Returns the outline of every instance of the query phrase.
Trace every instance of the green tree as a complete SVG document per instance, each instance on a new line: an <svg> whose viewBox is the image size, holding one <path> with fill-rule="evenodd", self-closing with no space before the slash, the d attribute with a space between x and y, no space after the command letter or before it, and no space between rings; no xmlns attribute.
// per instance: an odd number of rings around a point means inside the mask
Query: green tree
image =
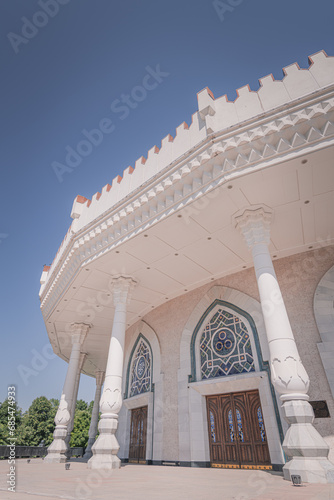
<svg viewBox="0 0 334 500"><path fill-rule="evenodd" d="M6 399L3 403L0 403L0 445L8 445L9 439L13 437L9 435L8 421L9 423L8 417L10 417L12 423L13 422L12 417L13 415L15 417L15 426L14 437L18 438L19 431L22 421L22 410L18 407L16 402L13 404ZM17 445L19 443L16 441Z"/></svg>
<svg viewBox="0 0 334 500"><path fill-rule="evenodd" d="M84 411L82 410L87 410L88 406L87 402L83 401L85 400L79 399L81 400L77 400L76 405L76 411L79 410Z"/></svg>
<svg viewBox="0 0 334 500"><path fill-rule="evenodd" d="M56 411L54 412L56 413L59 406L59 400L57 399L52 398L49 400L52 406Z"/></svg>
<svg viewBox="0 0 334 500"><path fill-rule="evenodd" d="M42 396L33 401L27 412L24 414L20 431L20 443L29 446L38 446L42 439L47 447L52 442L54 427L54 419L57 409L46 397Z"/></svg>
<svg viewBox="0 0 334 500"><path fill-rule="evenodd" d="M88 440L88 433L91 419L91 415L87 409L85 410L77 410L75 414L73 430L71 434L70 447L86 447Z"/></svg>

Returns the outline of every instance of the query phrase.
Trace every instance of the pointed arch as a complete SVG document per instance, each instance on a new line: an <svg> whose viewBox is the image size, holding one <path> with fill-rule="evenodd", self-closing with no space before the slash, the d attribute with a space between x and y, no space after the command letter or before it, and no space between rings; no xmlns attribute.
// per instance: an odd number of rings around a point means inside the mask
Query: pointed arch
<svg viewBox="0 0 334 500"><path fill-rule="evenodd" d="M214 286L205 294L191 313L182 333L180 347L180 366L178 375L179 385L179 435L180 459L199 465L210 463L210 458L206 401L206 396L216 394L225 394L254 389L259 391L268 438L268 443L272 464L279 467L285 462L282 447L278 443L283 441L282 421L277 396L270 380L269 357L269 349L260 302L237 290L222 286ZM199 376L200 361L199 350L199 337L207 323L219 308L226 309L244 322L250 335L255 370L248 373L241 373L204 379Z"/></svg>
<svg viewBox="0 0 334 500"><path fill-rule="evenodd" d="M131 352L127 366L126 384L124 398L132 397L152 390L153 355L150 343L146 337L141 332L137 338Z"/></svg>
<svg viewBox="0 0 334 500"><path fill-rule="evenodd" d="M117 432L117 436L120 446L119 456L126 461L129 455L131 412L134 409L144 406L148 406L147 421L146 448L146 460L148 464L162 459L162 439L163 435L162 416L161 408L163 407L163 376L161 372L161 357L160 344L157 336L154 330L144 321L140 321L135 329L132 333L127 347L125 353L123 373L123 405L119 414L119 424ZM137 352L140 348L142 342L146 346L150 355L150 383L145 392L141 392L131 394L131 376L134 363L138 362L139 358L135 358Z"/></svg>
<svg viewBox="0 0 334 500"><path fill-rule="evenodd" d="M245 363L239 363L238 370L233 370L229 367L216 370L218 373L214 376L225 376L224 370L226 369L227 374L245 371L249 372L251 371L268 370L268 362L263 360L262 352L257 329L253 318L249 313L232 303L216 298L209 306L202 315L193 331L190 347L191 351L191 373L189 377L189 382L194 382L206 378L211 378L206 376L202 377L200 371L199 360L200 340L203 336L204 328L210 328L213 320L223 329L226 324L230 323L229 328L237 322L239 323L244 334L243 337L236 331L239 340L243 341L243 353L238 353L245 356ZM249 361L249 365L242 371L243 366ZM208 348L208 340L203 340ZM224 311L227 316L226 321L224 317ZM247 362L247 352L250 357ZM221 320L219 318L223 316Z"/></svg>

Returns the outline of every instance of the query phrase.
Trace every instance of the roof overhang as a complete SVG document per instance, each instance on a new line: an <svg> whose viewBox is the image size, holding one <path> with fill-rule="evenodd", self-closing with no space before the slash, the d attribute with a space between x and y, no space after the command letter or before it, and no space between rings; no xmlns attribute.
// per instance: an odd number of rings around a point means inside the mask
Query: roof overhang
<svg viewBox="0 0 334 500"><path fill-rule="evenodd" d="M56 353L65 360L69 359L68 325L76 321L92 324L83 349L88 353L83 371L92 375L96 368L104 369L114 313L110 285L111 277L118 274L131 275L138 283L132 295L127 318L129 327L154 308L209 282L252 266L251 256L241 235L235 227L233 215L250 206L265 205L273 211L270 250L274 259L291 255L321 246L332 244L334 240L334 164L334 86L329 86L309 95L227 128L207 134L206 138L127 195L120 201L79 229L78 218L74 220L59 255L42 284L41 293L41 307L50 341Z"/></svg>

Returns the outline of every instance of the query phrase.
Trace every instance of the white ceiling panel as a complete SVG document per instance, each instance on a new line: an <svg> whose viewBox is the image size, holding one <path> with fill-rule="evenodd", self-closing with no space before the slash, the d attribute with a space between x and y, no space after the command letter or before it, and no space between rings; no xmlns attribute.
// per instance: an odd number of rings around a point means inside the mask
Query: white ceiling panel
<svg viewBox="0 0 334 500"><path fill-rule="evenodd" d="M183 285L193 284L203 279L210 277L210 273L206 270L196 264L183 255L174 256L174 254L163 259L157 263L158 268L167 275L173 278L177 281Z"/></svg>
<svg viewBox="0 0 334 500"><path fill-rule="evenodd" d="M141 301L148 304L154 304L158 302L165 295L155 290L154 291L148 288L143 286L142 282L140 282L140 286L136 286L133 290L131 294L131 296L133 299ZM149 272L148 270L147 273Z"/></svg>
<svg viewBox="0 0 334 500"><path fill-rule="evenodd" d="M315 216L314 211L314 200L308 204L302 204L301 209L302 225L304 237L304 242L305 244L313 242L316 240Z"/></svg>
<svg viewBox="0 0 334 500"><path fill-rule="evenodd" d="M172 291L180 288L180 283L172 278L166 275L151 267L149 270L139 271L134 278L138 279L140 285L153 291L157 291L165 295Z"/></svg>
<svg viewBox="0 0 334 500"><path fill-rule="evenodd" d="M83 284L84 287L89 288L94 288L98 290L106 289L108 288L108 284L110 280L110 275L105 272L100 271L95 269L90 269L92 268L88 265L85 269L86 278ZM89 269L89 271L86 270Z"/></svg>
<svg viewBox="0 0 334 500"><path fill-rule="evenodd" d="M252 260L251 254L247 247L244 238L240 232L230 225L225 228L221 230L214 234L214 237L222 242L224 246L231 250L235 254L242 260L245 262L248 262Z"/></svg>
<svg viewBox="0 0 334 500"><path fill-rule="evenodd" d="M127 253L138 258L146 263L154 262L170 254L173 249L168 245L159 239L154 236L153 237L149 231L149 235L150 236L146 237L142 234L138 235L126 244L126 249Z"/></svg>
<svg viewBox="0 0 334 500"><path fill-rule="evenodd" d="M131 255L120 249L118 254L114 249L110 254L105 255L97 259L94 263L86 267L92 267L105 273L111 276L114 275L121 274L130 275L140 269L145 265L141 260Z"/></svg>
<svg viewBox="0 0 334 500"><path fill-rule="evenodd" d="M199 265L207 270L212 274L224 272L227 269L232 269L243 263L243 261L227 248L218 240L212 239L210 240L206 239L198 241L195 245L192 245L183 250L186 256Z"/></svg>
<svg viewBox="0 0 334 500"><path fill-rule="evenodd" d="M260 204L264 204L272 208L278 206L288 203L294 202L299 200L298 178L295 170L288 170L284 168L279 169L269 169L253 174L246 176L241 179L242 189L250 203L254 205Z"/></svg>
<svg viewBox="0 0 334 500"><path fill-rule="evenodd" d="M193 210L191 217L210 233L213 233L230 224L232 215L238 210L238 206L234 204L230 198L227 189L223 189L221 188L215 198L207 198L206 201L199 201L192 204L189 208Z"/></svg>
<svg viewBox="0 0 334 500"><path fill-rule="evenodd" d="M304 245L304 241L301 220L301 213L299 203L295 203L293 207L279 207L275 210L275 214L271 229L271 239L278 250L288 248Z"/></svg>
<svg viewBox="0 0 334 500"><path fill-rule="evenodd" d="M317 231L317 239L320 239L322 241L328 241L334 237L334 196L333 192L318 196L317 196L315 200L315 220Z"/></svg>
<svg viewBox="0 0 334 500"><path fill-rule="evenodd" d="M314 166L312 170L313 184L313 194L316 195L327 193L330 191L334 191L334 155L331 160L332 161L325 160L325 157L321 157Z"/></svg>
<svg viewBox="0 0 334 500"><path fill-rule="evenodd" d="M154 226L150 230L150 235L152 234L166 243L176 250L180 249L195 242L209 234L205 229L189 217L184 215L180 218L175 216L167 218L166 220Z"/></svg>

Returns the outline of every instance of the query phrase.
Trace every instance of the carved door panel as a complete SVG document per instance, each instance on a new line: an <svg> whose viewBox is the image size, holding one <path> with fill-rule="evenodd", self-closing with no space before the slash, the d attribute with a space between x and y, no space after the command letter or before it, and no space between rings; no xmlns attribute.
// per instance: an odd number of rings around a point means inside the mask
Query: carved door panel
<svg viewBox="0 0 334 500"><path fill-rule="evenodd" d="M131 412L130 439L129 456L129 462L136 463L145 462L146 458L146 444L147 422L147 406L139 408L133 409Z"/></svg>
<svg viewBox="0 0 334 500"><path fill-rule="evenodd" d="M258 390L252 391L210 396L207 397L207 409L209 432L210 454L211 461L213 465L217 465L228 466L237 468L251 466L270 466L270 459L265 429L262 415L262 411Z"/></svg>
<svg viewBox="0 0 334 500"><path fill-rule="evenodd" d="M258 391L247 392L249 413L250 417L250 421L253 427L253 431L252 432L254 449L255 461L258 464L270 464L270 458L268 446L267 441L267 437L264 424L261 404L259 395Z"/></svg>
<svg viewBox="0 0 334 500"><path fill-rule="evenodd" d="M254 455L252 429L248 411L246 393L236 393L231 396L233 408L233 415L235 420L239 457L239 463L244 465L255 464Z"/></svg>

